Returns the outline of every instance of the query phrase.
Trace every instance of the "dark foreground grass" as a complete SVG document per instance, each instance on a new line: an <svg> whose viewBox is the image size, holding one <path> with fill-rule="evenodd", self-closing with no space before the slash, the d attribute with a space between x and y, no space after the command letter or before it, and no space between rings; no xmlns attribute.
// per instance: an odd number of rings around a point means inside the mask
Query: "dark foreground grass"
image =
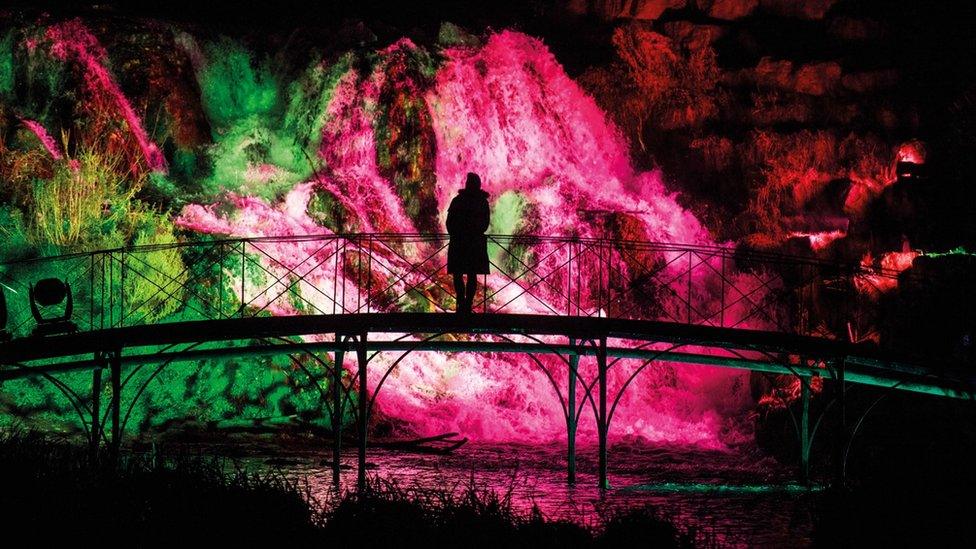
<svg viewBox="0 0 976 549"><path fill-rule="evenodd" d="M639 509L609 517L598 533L573 523L549 520L536 512L525 516L515 511L508 496L469 487L459 490L427 491L404 490L391 483L373 479L367 489L345 495L326 505L313 504L307 487L274 471L246 472L219 459L197 456L147 456L126 454L114 463L104 457L92 463L85 448L38 434L15 431L0 434L0 524L6 539L24 539L26 543L43 547L70 538L75 545L88 546L253 546L266 540L303 546L342 547L573 547L594 548L630 546L655 547L693 547L693 534L679 530L649 509Z"/></svg>
<svg viewBox="0 0 976 549"><path fill-rule="evenodd" d="M14 432L0 435L0 519L6 537L23 534L28 541L46 546L48 541L62 540L69 535L84 546L96 544L150 546L215 542L221 547L227 542L279 537L300 542L314 542L321 534L316 515L302 497L301 487L276 473L251 473L238 469L228 470L221 460L187 456L176 456L161 460L146 456L124 456L115 464L105 457L92 464L85 448L32 433Z"/></svg>

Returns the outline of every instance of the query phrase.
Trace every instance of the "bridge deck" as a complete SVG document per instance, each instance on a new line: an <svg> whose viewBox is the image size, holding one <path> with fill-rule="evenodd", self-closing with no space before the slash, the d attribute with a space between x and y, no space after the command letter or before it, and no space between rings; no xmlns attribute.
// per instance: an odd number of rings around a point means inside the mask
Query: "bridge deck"
<svg viewBox="0 0 976 549"><path fill-rule="evenodd" d="M827 339L774 332L629 319L512 314L382 313L234 318L133 326L44 337L27 337L0 343L0 364L8 366L0 372L0 380L95 367L91 356L98 351L122 350L124 363L142 363L248 355L296 353L296 344L286 342L189 351L139 353L140 349L186 343L260 340L319 334L403 333L426 336L434 334L470 334L558 336L580 340L603 338L641 343L666 343L751 353L752 359L721 352L713 354L618 346L607 347L608 356L641 359L654 359L805 376L828 375L823 368L798 367L785 361L789 354L844 365L845 381L957 398L974 398L968 382L959 376L949 376L939 368L906 363L882 354L871 348ZM594 354L593 347L555 343L496 341L367 341L367 348L372 351L420 351ZM302 343L297 350L329 352L342 346L338 342Z"/></svg>

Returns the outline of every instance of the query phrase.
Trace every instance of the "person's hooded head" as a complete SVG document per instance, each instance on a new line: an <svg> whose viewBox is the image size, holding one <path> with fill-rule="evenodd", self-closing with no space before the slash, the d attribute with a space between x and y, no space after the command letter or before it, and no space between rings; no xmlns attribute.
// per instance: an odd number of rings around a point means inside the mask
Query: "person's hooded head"
<svg viewBox="0 0 976 549"><path fill-rule="evenodd" d="M481 178L477 174L472 172L468 172L466 178L465 186L464 189L470 192L475 192L481 190Z"/></svg>

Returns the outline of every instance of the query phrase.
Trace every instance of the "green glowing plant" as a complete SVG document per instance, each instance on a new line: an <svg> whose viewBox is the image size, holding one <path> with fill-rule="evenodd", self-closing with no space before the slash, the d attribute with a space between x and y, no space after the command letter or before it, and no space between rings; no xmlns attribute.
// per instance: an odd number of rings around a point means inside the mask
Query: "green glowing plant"
<svg viewBox="0 0 976 549"><path fill-rule="evenodd" d="M228 190L273 200L281 196L297 183L310 177L319 169L315 161L328 106L339 80L351 67L352 55L346 54L333 64L313 63L294 81L285 84L282 77L270 69L270 62L254 62L248 51L227 38L205 48L211 62L196 75L202 92L201 102L212 124L214 144L206 152L213 173L201 181L201 192L208 196Z"/></svg>
<svg viewBox="0 0 976 549"><path fill-rule="evenodd" d="M489 234L512 235L531 235L536 231L538 222L538 214L535 208L522 193L515 191L509 191L502 194L497 198L492 206L491 224L489 228ZM532 245L515 239L509 242L506 250L492 241L489 245L489 251L496 264L503 266L509 272L519 272L524 268L524 264L531 264Z"/></svg>
<svg viewBox="0 0 976 549"><path fill-rule="evenodd" d="M31 235L35 242L53 244L66 250L111 248L124 245L133 230L134 220L147 215L146 208L134 199L139 185L128 185L120 174L121 157L105 157L91 150L83 150L74 159L57 164L52 179L35 181L28 209L31 213L30 226Z"/></svg>
<svg viewBox="0 0 976 549"><path fill-rule="evenodd" d="M163 247L137 257L130 256L127 265L129 272L124 281L125 299L131 309L142 315L139 322L152 323L157 322L178 311L183 305L183 296L188 275L179 249L174 247ZM135 237L133 244L137 246L163 246L176 243L172 223L164 216L159 216L155 223L142 226Z"/></svg>
<svg viewBox="0 0 976 549"><path fill-rule="evenodd" d="M199 76L202 104L212 124L219 129L234 125L238 120L252 116L268 115L279 106L278 82L267 63L256 65L246 50L228 38L224 38L208 47L208 63Z"/></svg>
<svg viewBox="0 0 976 549"><path fill-rule="evenodd" d="M15 81L14 74L13 36L12 32L7 32L0 40L0 99L6 99L12 95Z"/></svg>
<svg viewBox="0 0 976 549"><path fill-rule="evenodd" d="M357 232L358 220L356 216L350 215L339 199L333 193L321 188L315 188L312 193L305 211L314 222L336 233L348 233Z"/></svg>
<svg viewBox="0 0 976 549"><path fill-rule="evenodd" d="M3 246L0 246L0 261L6 261L18 259L28 255L31 247L22 212L17 208L6 205L0 205L0 237L3 241Z"/></svg>
<svg viewBox="0 0 976 549"><path fill-rule="evenodd" d="M326 119L325 112L333 96L334 91L341 77L349 71L354 60L354 54L346 53L330 66L323 63L314 63L296 80L289 85L288 90L289 102L283 118L282 128L286 135L292 136L296 146L303 148L313 157L318 148ZM295 160L301 163L306 158L298 158Z"/></svg>
<svg viewBox="0 0 976 549"><path fill-rule="evenodd" d="M28 203L32 194L33 184L36 179L47 179L53 176L54 162L36 136L21 126L11 133L13 137L8 142L0 135L0 178L4 183L0 188L0 200L21 207ZM6 115L0 103L0 116Z"/></svg>

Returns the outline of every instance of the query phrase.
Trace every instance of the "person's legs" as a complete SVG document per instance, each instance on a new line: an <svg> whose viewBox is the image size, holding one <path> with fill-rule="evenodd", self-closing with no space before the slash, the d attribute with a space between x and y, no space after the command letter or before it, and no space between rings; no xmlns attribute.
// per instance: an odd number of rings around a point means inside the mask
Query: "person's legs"
<svg viewBox="0 0 976 549"><path fill-rule="evenodd" d="M465 287L463 275L459 273L454 273L453 276L454 287L456 294L456 312L464 312L466 309L466 304Z"/></svg>
<svg viewBox="0 0 976 549"><path fill-rule="evenodd" d="M467 286L465 295L467 302L467 311L470 312L473 308L473 301L474 301L477 289L477 273L467 273Z"/></svg>

